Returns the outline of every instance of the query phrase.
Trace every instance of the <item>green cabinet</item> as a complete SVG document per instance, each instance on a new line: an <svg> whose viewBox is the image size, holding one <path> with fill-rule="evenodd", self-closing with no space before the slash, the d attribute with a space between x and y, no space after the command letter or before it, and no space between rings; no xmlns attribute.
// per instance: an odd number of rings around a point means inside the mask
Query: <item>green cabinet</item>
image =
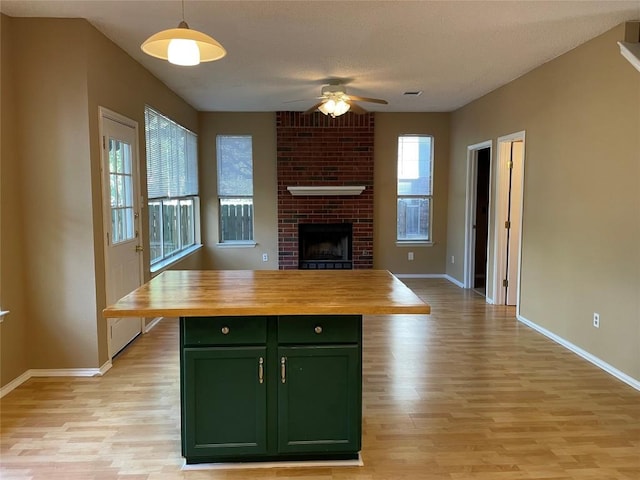
<svg viewBox="0 0 640 480"><path fill-rule="evenodd" d="M184 398L184 444L185 454L190 457L253 454L266 454L267 446L266 417L266 385L259 380L260 369L265 367L266 347L220 347L202 349L186 348L184 352L184 368L186 375Z"/></svg>
<svg viewBox="0 0 640 480"><path fill-rule="evenodd" d="M278 353L281 363L281 376L278 392L278 451L283 452L356 452L360 450L361 410L361 394L359 370L359 353L357 345L337 346L324 345L312 346L279 347Z"/></svg>
<svg viewBox="0 0 640 480"><path fill-rule="evenodd" d="M225 317L181 317L181 377L182 447L187 463L231 461L253 461L340 458L356 458L361 447L361 410L362 316L339 315L335 316Z"/></svg>

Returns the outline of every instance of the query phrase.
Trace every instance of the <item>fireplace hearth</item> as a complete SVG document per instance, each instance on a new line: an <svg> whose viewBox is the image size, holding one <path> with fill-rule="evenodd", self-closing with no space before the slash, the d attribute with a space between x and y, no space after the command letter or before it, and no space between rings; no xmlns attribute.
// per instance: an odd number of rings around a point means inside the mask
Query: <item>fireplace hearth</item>
<svg viewBox="0 0 640 480"><path fill-rule="evenodd" d="M299 224L299 269L353 269L352 252L352 223L335 223L333 224Z"/></svg>

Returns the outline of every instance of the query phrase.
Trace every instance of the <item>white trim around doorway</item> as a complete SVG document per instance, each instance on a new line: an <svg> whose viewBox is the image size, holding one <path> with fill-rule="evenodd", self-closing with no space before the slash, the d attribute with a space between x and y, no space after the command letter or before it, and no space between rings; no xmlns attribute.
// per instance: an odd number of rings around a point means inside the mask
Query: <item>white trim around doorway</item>
<svg viewBox="0 0 640 480"><path fill-rule="evenodd" d="M491 225L492 215L492 200L491 202L493 188L491 179L493 178L493 144L492 140L487 140L467 147L467 177L466 198L465 221L465 241L464 264L464 275L463 288L473 288L473 267L475 259L474 246L474 218L476 203L477 161L477 152L488 147L490 150L490 175L488 225Z"/></svg>
<svg viewBox="0 0 640 480"><path fill-rule="evenodd" d="M505 303L505 293L502 283L506 269L506 259L507 237L503 219L507 219L507 207L510 193L509 186L509 169L508 162L511 158L511 142L523 141L521 188L522 195L519 199L521 212L523 212L524 202L524 164L526 155L525 150L525 130L507 135L497 138L496 185L496 199L493 210L494 214L493 247L493 280L492 303L500 305ZM520 240L517 256L517 286L516 301L517 313L519 316L520 294L520 275L522 244L522 228L523 222L521 217L519 227L518 225ZM508 145L510 154L505 153Z"/></svg>

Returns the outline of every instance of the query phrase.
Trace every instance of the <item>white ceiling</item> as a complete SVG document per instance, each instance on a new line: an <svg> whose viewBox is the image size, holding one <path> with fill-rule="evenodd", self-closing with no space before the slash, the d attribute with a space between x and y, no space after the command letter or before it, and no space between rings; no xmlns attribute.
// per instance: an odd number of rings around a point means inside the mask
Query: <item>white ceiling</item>
<svg viewBox="0 0 640 480"><path fill-rule="evenodd" d="M185 0L185 19L191 27L213 36L228 50L227 56L221 60L192 67L177 67L143 54L139 45L150 35L160 30L176 27L181 19L181 0L1 0L0 11L8 16L85 18L193 106L202 111L305 111L320 93L321 86L333 78L347 81L349 94L388 99L389 105L363 104L370 111L408 112L415 111L451 111L503 85L561 54L625 21L640 19L640 0L574 1L312 1L211 1ZM419 97L403 97L403 92L418 90L425 92ZM612 54L618 55L617 48L612 44Z"/></svg>

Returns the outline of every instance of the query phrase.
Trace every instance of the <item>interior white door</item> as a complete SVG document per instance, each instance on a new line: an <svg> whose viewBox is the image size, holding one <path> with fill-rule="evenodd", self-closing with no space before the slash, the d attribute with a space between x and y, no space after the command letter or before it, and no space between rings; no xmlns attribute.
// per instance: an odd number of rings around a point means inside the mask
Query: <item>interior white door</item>
<svg viewBox="0 0 640 480"><path fill-rule="evenodd" d="M518 306L520 291L519 279L520 275L522 225L523 219L523 199L525 148L525 131L498 138L497 147L498 157L497 161L496 190L494 209L493 260L492 298L491 303L497 304Z"/></svg>
<svg viewBox="0 0 640 480"><path fill-rule="evenodd" d="M510 197L509 206L509 216L510 226L508 240L508 254L506 278L507 278L506 305L516 305L518 300L519 274L519 262L523 190L524 144L521 140L511 143L511 160L512 164Z"/></svg>
<svg viewBox="0 0 640 480"><path fill-rule="evenodd" d="M107 304L112 304L142 284L142 259L139 234L139 189L137 147L137 130L135 122L125 119L116 119L102 112L102 147L103 208L105 219L105 247L106 293ZM107 333L110 359L142 332L143 319L123 318L121 319L109 319Z"/></svg>

